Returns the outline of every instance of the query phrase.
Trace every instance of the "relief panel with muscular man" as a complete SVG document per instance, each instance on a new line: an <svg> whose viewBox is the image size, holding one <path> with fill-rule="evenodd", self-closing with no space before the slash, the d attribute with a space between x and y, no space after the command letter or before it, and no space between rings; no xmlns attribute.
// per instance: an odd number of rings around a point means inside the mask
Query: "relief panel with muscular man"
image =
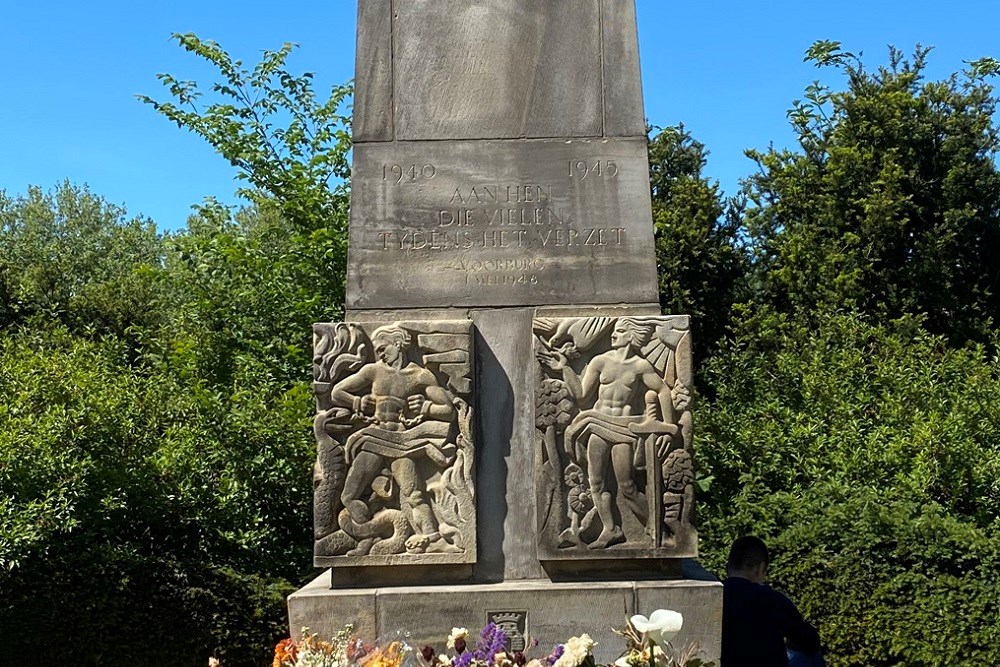
<svg viewBox="0 0 1000 667"><path fill-rule="evenodd" d="M533 320L536 364L536 506L539 560L582 559L627 559L653 557L684 557L696 555L696 537L691 521L694 481L691 454L691 391L690 336L687 316L635 316L631 317L547 318Z"/></svg>
<svg viewBox="0 0 1000 667"><path fill-rule="evenodd" d="M476 539L474 487L475 459L471 401L472 381L472 341L470 321L414 321L388 324L344 323L314 325L314 388L318 405L313 427L319 449L314 478L315 565L319 566L474 563L476 559Z"/></svg>

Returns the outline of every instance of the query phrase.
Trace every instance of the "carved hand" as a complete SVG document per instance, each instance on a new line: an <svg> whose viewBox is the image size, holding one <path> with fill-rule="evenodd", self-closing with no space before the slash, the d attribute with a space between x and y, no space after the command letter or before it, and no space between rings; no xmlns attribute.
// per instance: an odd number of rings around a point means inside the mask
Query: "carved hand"
<svg viewBox="0 0 1000 667"><path fill-rule="evenodd" d="M424 405L428 402L425 397L419 394L415 394L407 397L407 406L408 412L415 414L419 414L423 412Z"/></svg>
<svg viewBox="0 0 1000 667"><path fill-rule="evenodd" d="M573 360L580 357L580 353L576 343L569 341L560 346L559 350L567 360Z"/></svg>
<svg viewBox="0 0 1000 667"><path fill-rule="evenodd" d="M370 415L374 414L376 406L376 401L374 395L368 394L361 397L360 404L360 410L363 414Z"/></svg>
<svg viewBox="0 0 1000 667"><path fill-rule="evenodd" d="M553 370L560 371L568 365L568 359L560 350L539 350L537 354L538 360Z"/></svg>
<svg viewBox="0 0 1000 667"><path fill-rule="evenodd" d="M656 438L657 457L662 460L667 454L673 439L671 435L662 435Z"/></svg>

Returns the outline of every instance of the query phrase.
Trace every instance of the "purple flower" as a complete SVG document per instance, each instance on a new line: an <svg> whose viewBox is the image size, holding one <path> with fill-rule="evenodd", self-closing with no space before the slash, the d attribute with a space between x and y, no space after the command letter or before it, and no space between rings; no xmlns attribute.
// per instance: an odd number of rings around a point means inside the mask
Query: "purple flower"
<svg viewBox="0 0 1000 667"><path fill-rule="evenodd" d="M545 661L547 665L552 666L563 654L566 647L562 644L557 644L554 648L551 654L547 657Z"/></svg>
<svg viewBox="0 0 1000 667"><path fill-rule="evenodd" d="M468 667L474 660L492 664L496 654L506 650L506 633L493 623L488 623L482 630L477 640L475 648L471 651L460 653L453 662L454 667Z"/></svg>
<svg viewBox="0 0 1000 667"><path fill-rule="evenodd" d="M497 652L505 651L507 637L505 633L495 624L491 622L484 627L477 642L477 646L473 653L477 659L482 660L491 664Z"/></svg>

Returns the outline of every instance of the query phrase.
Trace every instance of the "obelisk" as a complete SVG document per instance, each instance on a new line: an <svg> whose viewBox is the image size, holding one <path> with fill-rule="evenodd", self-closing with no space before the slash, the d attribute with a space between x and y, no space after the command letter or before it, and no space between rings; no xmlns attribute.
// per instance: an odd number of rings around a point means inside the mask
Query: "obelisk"
<svg viewBox="0 0 1000 667"><path fill-rule="evenodd" d="M667 606L685 614L684 639L699 639L709 657L717 659L722 587L715 581L684 578L698 545L691 519L693 499L690 339L687 316L662 316L659 309L634 0L359 0L349 259L345 323L316 324L315 383L317 397L316 566L331 568L289 600L292 632L304 625L328 635L347 622L371 636L404 627L416 641L441 644L452 626L480 627L492 619L517 637L553 644L585 631L598 638L598 659L613 660L623 644L608 628L623 626L628 615Z"/></svg>

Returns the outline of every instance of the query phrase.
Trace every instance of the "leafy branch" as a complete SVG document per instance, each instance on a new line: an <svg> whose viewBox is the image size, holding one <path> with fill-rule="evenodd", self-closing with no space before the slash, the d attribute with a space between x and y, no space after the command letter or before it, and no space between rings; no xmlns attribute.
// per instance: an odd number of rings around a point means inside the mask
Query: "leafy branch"
<svg viewBox="0 0 1000 667"><path fill-rule="evenodd" d="M157 74L173 99L163 102L142 94L136 97L176 124L202 137L238 170L237 177L251 185L236 192L256 204L265 199L277 204L282 215L301 230L314 231L343 217L336 214L346 209L346 183L349 178L350 118L342 109L352 92L351 85L334 86L325 102L318 99L314 89L312 73L291 74L285 64L296 45L286 43L277 51L264 51L261 61L250 70L214 42L188 34L173 34L181 47L211 63L221 73L221 80L211 85L212 101L202 105L204 94L197 82L179 79L169 74Z"/></svg>

